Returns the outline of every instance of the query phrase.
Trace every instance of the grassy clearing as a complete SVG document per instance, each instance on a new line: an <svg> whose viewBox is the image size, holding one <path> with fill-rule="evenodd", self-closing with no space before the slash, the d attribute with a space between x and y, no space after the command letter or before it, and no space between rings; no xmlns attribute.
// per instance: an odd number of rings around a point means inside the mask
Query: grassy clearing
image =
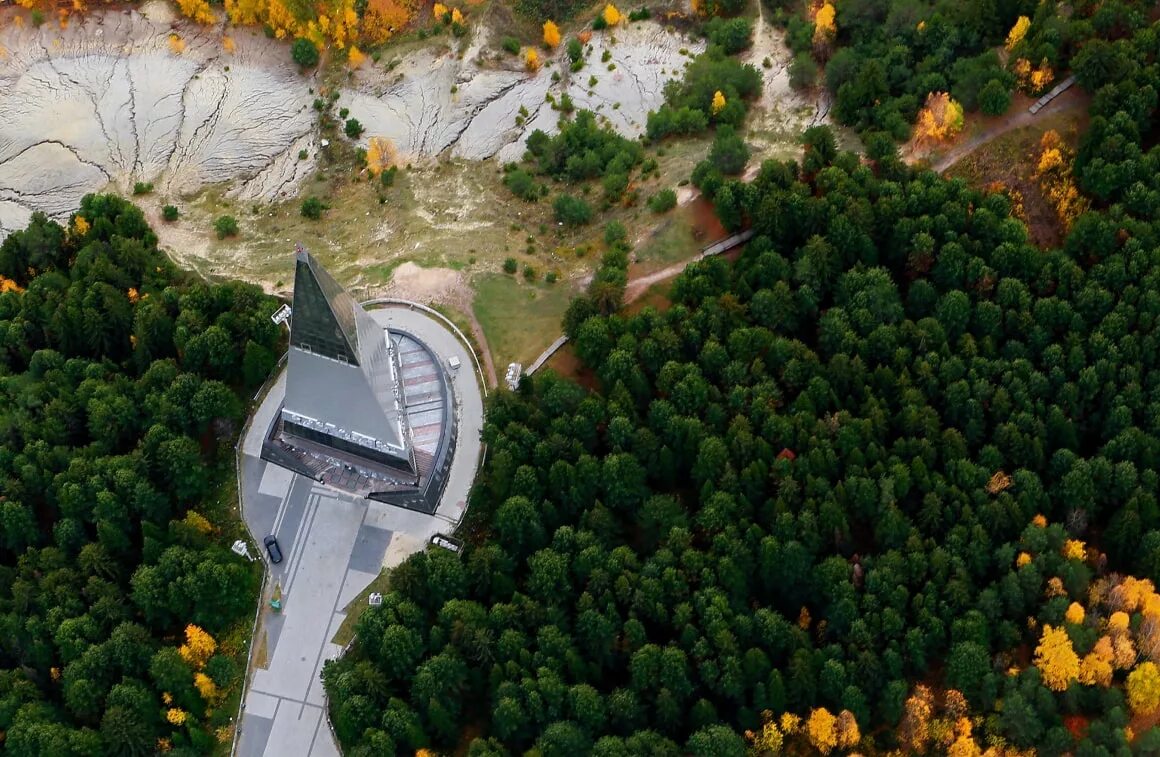
<svg viewBox="0 0 1160 757"><path fill-rule="evenodd" d="M1064 233L1056 213L1042 193L1035 178L1041 138L1046 131L1054 129L1073 150L1086 126L1086 113L1079 109L1045 115L1031 126L1013 130L978 148L950 167L945 173L947 177L964 179L973 186L987 188L1002 186L1017 191L1022 198L1022 217L1028 227L1032 240L1041 247L1048 248L1061 244Z"/></svg>
<svg viewBox="0 0 1160 757"><path fill-rule="evenodd" d="M476 278L474 282L475 295L474 308L476 316L485 332L499 373L511 362L520 362L528 366L561 332L561 320L570 300L571 292L565 284L547 285L530 285L512 276L500 274L487 274Z"/></svg>
<svg viewBox="0 0 1160 757"><path fill-rule="evenodd" d="M354 639L356 624L361 615L367 608L370 594L376 592L385 593L389 586L389 571L383 569L378 576L344 608L345 618L330 642L344 647Z"/></svg>

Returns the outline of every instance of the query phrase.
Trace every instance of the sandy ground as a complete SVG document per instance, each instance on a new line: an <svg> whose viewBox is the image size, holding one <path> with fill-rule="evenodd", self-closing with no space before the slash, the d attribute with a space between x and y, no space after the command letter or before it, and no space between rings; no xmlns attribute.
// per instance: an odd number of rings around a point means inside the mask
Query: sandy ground
<svg viewBox="0 0 1160 757"><path fill-rule="evenodd" d="M59 218L70 214L84 194L109 186L128 193L135 182L153 182L162 194L184 194L217 182L236 181L232 193L243 199L272 199L292 193L297 182L314 168L311 160L298 160L299 149L312 153L316 120L309 91L312 81L296 72L284 47L251 30L233 30L234 52L224 52L222 27L201 27L175 22L167 4L150 3L140 12L133 10L95 12L63 29L49 22L38 27L13 22L14 11L4 10L0 25L0 147L0 231L21 226L34 209ZM178 34L184 49L175 52L170 33Z"/></svg>
<svg viewBox="0 0 1160 757"><path fill-rule="evenodd" d="M363 140L380 135L391 139L406 159L435 156L447 150L456 158L483 159L495 156L504 161L520 159L527 136L535 129L553 132L561 114L545 98L560 99L567 92L577 109L591 109L624 135L634 137L643 133L648 112L662 104L664 82L680 76L686 63L704 48L704 43L667 30L655 22L643 21L594 34L586 51L586 65L578 72L570 73L563 45L537 72L525 72L519 59L508 55L497 68L485 54L481 43L489 36L486 29L477 28L465 50L422 51L408 56L390 71L385 66L367 67L357 73L355 88L344 93L339 103L368 128ZM560 82L552 83L552 71L560 73ZM521 107L528 114L517 124ZM611 56L607 63L601 60L606 50Z"/></svg>

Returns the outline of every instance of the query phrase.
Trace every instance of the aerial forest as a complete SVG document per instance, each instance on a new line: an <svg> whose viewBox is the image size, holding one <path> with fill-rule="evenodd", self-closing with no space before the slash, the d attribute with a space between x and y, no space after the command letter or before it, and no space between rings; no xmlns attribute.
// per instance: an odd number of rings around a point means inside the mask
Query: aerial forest
<svg viewBox="0 0 1160 757"><path fill-rule="evenodd" d="M1160 502L1160 160L1156 111L1160 77L1160 26L1144 24L1141 5L1075 5L1070 21L1045 26L1090 98L1090 123L1067 167L1082 202L1058 248L1035 248L1007 193L987 192L902 163L890 135L895 117L912 120L918 104L906 94L912 68L869 62L837 87L839 114L866 134L866 155L839 150L829 128L810 129L799 161L766 160L750 183L717 175L710 184L724 225L756 232L735 261L713 258L694 263L674 282L667 308L618 311L628 250L622 235L609 234L604 268L569 310L564 327L592 379L586 387L547 371L489 398L484 436L487 451L461 533L468 541L461 556L433 547L392 570L383 604L361 615L353 649L324 670L335 730L349 755L382 755L427 749L473 755L697 755L796 754L1105 755L1160 754ZM922 33L922 3L861 4L862 22L839 2L837 19L863 24L868 36L846 56L877 56L870 28L885 16ZM994 20L978 30L960 26L937 34L976 47L1009 24ZM936 57L923 75L961 81ZM1053 61L1040 39L1027 59Z"/></svg>
<svg viewBox="0 0 1160 757"><path fill-rule="evenodd" d="M234 441L242 423L246 402L274 367L281 337L269 316L277 305L252 284L208 284L175 268L162 252L140 209L117 197L89 195L65 227L35 213L26 229L7 236L0 249L0 751L20 756L91 757L98 755L203 755L229 746L248 657L248 643L261 574L258 566L231 552L228 545L242 534L236 514Z"/></svg>

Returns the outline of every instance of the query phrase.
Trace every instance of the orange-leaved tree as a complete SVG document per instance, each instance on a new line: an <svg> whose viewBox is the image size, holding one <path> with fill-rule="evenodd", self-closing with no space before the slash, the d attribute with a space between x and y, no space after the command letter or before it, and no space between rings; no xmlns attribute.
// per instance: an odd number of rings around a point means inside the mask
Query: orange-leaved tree
<svg viewBox="0 0 1160 757"><path fill-rule="evenodd" d="M398 163L397 151L392 141L386 137L374 136L368 140L368 146L366 156L367 168L372 175L377 176L383 171Z"/></svg>
<svg viewBox="0 0 1160 757"><path fill-rule="evenodd" d="M397 31L401 29L412 20L415 10L413 0L368 0L363 19L363 38L372 43L378 43L387 40Z"/></svg>
<svg viewBox="0 0 1160 757"><path fill-rule="evenodd" d="M836 8L829 2L825 2L817 12L814 19L814 27L813 42L816 52L823 55L827 53L837 33L836 22Z"/></svg>
<svg viewBox="0 0 1160 757"><path fill-rule="evenodd" d="M560 44L561 38L560 32L558 27L553 21L549 20L544 22L543 27L543 44L549 49L555 49Z"/></svg>
<svg viewBox="0 0 1160 757"><path fill-rule="evenodd" d="M838 745L837 720L824 706L812 710L806 722L806 732L811 745L820 753L827 754Z"/></svg>

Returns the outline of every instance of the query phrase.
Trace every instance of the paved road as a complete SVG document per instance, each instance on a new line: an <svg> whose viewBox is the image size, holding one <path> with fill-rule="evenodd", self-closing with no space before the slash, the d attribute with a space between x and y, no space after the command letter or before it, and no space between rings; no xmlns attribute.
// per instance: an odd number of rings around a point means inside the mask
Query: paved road
<svg viewBox="0 0 1160 757"><path fill-rule="evenodd" d="M428 515L362 499L334 490L259 459L261 442L285 393L285 376L280 377L256 412L242 447L241 480L244 519L257 544L269 533L276 534L285 557L282 563L271 567L271 587L276 582L282 586L284 610L278 615L265 608L254 644L266 646L266 667L255 669L248 685L236 752L243 757L329 757L340 754L325 719L325 700L320 674L323 663L341 653L341 648L330 642L345 617L344 608L386 567L391 567L425 546L432 534L451 531L460 518L479 458L483 410L482 399L467 348L438 322L419 311L395 306L371 311L377 322L407 331L423 340L440 357L458 356L462 367L452 374L453 389L460 402L459 439L444 495L436 514Z"/></svg>

